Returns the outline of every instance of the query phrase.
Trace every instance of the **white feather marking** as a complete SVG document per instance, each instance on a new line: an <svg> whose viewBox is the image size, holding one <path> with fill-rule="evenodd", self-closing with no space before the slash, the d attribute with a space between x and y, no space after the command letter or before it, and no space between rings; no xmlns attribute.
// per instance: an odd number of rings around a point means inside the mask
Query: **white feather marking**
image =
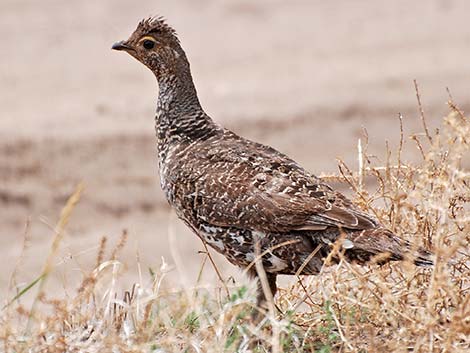
<svg viewBox="0 0 470 353"><path fill-rule="evenodd" d="M224 251L225 247L223 241L219 239L216 239L215 236L217 233L217 228L204 225L202 225L203 230L202 234L206 243L213 247L217 250L222 251Z"/></svg>
<svg viewBox="0 0 470 353"><path fill-rule="evenodd" d="M271 255L268 259L271 263L272 264L268 269L271 271L276 272L280 271L284 269L288 266L286 262L275 255L273 254L269 254Z"/></svg>
<svg viewBox="0 0 470 353"><path fill-rule="evenodd" d="M354 247L354 243L350 240L348 239L344 239L342 246L345 249L350 249Z"/></svg>

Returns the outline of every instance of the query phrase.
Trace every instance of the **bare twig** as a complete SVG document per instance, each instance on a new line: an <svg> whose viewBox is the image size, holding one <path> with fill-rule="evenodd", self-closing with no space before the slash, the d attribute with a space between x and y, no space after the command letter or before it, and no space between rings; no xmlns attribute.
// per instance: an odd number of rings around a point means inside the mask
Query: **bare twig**
<svg viewBox="0 0 470 353"><path fill-rule="evenodd" d="M421 143L417 136L415 135L411 135L410 138L415 141L423 159L424 160L426 159L426 155L423 148Z"/></svg>
<svg viewBox="0 0 470 353"><path fill-rule="evenodd" d="M219 280L222 284L226 293L228 300L230 297L230 293L226 284L217 266L210 253L206 243L201 239L202 242L205 249L205 251L210 261L212 266L214 269Z"/></svg>
<svg viewBox="0 0 470 353"><path fill-rule="evenodd" d="M299 240L289 240L291 241L286 241L271 247L263 251L263 252L256 256L254 260L244 269L243 274L247 274L252 267L256 264L256 261L259 261L262 257L276 249L289 245L294 244L299 242Z"/></svg>
<svg viewBox="0 0 470 353"><path fill-rule="evenodd" d="M357 149L358 153L358 190L361 194L363 190L364 176L364 153L363 151L361 139L358 139Z"/></svg>
<svg viewBox="0 0 470 353"><path fill-rule="evenodd" d="M430 143L432 144L432 138L429 132L427 127L426 120L423 107L421 101L417 80L413 80L417 99L420 112L420 115L423 127L425 131L425 133Z"/></svg>
<svg viewBox="0 0 470 353"><path fill-rule="evenodd" d="M400 126L400 139L399 146L397 154L397 177L399 177L401 170L402 163L401 159L403 147L404 139L403 121L403 117L401 113L399 113L398 118L399 118Z"/></svg>
<svg viewBox="0 0 470 353"><path fill-rule="evenodd" d="M276 312L273 295L271 291L268 279L262 263L262 258L260 246L259 239L255 239L255 253L256 257L255 262L256 272L259 278L260 283L265 297L267 301L269 313L269 317L272 324L271 349L272 353L281 353L280 342L280 335L279 326L277 322L275 322Z"/></svg>
<svg viewBox="0 0 470 353"><path fill-rule="evenodd" d="M451 93L449 88L447 86L446 88L447 92L449 97L449 99L447 103L452 110L458 113L459 117L466 123L467 122L467 118L465 116L463 111L456 105L454 101Z"/></svg>

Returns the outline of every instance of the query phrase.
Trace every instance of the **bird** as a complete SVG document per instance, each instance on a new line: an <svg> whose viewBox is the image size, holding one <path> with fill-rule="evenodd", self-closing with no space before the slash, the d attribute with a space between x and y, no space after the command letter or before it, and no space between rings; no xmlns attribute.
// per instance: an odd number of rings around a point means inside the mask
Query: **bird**
<svg viewBox="0 0 470 353"><path fill-rule="evenodd" d="M159 89L155 120L160 183L167 200L178 216L203 242L224 256L231 263L245 270L258 282L256 304L262 308L277 292L277 275L315 275L319 273L334 244L342 239L342 252L346 260L365 265L379 255L382 262L410 259L418 266L432 265L428 252L422 249L412 252L410 244L385 227L372 215L362 210L343 194L335 190L286 155L269 146L242 137L216 123L202 108L192 77L189 61L174 29L161 17L149 17L139 22L136 29L127 40L116 42L111 49L126 52L150 69L156 77ZM261 277L259 267L252 265L256 260L261 264L265 277ZM260 277L269 285L263 288Z"/></svg>

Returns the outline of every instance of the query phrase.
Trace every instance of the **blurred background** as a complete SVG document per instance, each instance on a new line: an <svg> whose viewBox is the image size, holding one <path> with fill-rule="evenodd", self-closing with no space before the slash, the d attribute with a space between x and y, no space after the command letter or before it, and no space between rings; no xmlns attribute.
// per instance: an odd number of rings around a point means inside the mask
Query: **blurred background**
<svg viewBox="0 0 470 353"><path fill-rule="evenodd" d="M154 114L158 89L153 75L128 55L110 50L111 44L129 36L141 19L150 15L163 15L176 30L188 55L202 104L213 118L239 134L273 146L288 154L316 174L337 172L337 157L356 167L356 144L366 127L369 135L369 152L384 160L386 140L395 149L400 136L398 113L403 113L405 135L421 131L413 80L418 80L424 108L430 128L436 128L447 111L448 87L459 107L470 110L470 27L468 21L470 2L466 0L433 0L380 2L371 0L237 1L194 0L142 1L114 0L67 2L56 0L1 0L0 5L0 27L2 35L0 70L0 244L4 261L0 277L0 297L6 295L11 274L17 263L16 283L24 286L40 274L54 235L53 230L65 201L80 181L84 181L85 189L80 202L74 211L58 257L56 271L48 285L55 288L77 288L82 271L93 269L100 237L107 236L110 244L116 244L124 229L128 230L128 242L120 258L128 268L123 284L136 282L137 258L143 270L160 267L162 255L169 264L177 265L171 276L177 282L194 283L203 257L201 242L173 216L159 187L154 130ZM239 280L240 272L215 255L225 279L232 274ZM406 159L412 161L419 156L413 141L406 140ZM203 279L213 281L214 271L208 267ZM26 251L21 251L26 236Z"/></svg>

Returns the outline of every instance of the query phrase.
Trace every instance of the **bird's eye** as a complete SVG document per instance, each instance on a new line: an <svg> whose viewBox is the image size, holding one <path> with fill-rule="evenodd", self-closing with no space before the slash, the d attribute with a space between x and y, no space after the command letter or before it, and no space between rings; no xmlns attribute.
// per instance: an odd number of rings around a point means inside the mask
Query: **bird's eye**
<svg viewBox="0 0 470 353"><path fill-rule="evenodd" d="M148 39L143 41L143 47L148 50L153 49L155 45L155 42L151 40Z"/></svg>

